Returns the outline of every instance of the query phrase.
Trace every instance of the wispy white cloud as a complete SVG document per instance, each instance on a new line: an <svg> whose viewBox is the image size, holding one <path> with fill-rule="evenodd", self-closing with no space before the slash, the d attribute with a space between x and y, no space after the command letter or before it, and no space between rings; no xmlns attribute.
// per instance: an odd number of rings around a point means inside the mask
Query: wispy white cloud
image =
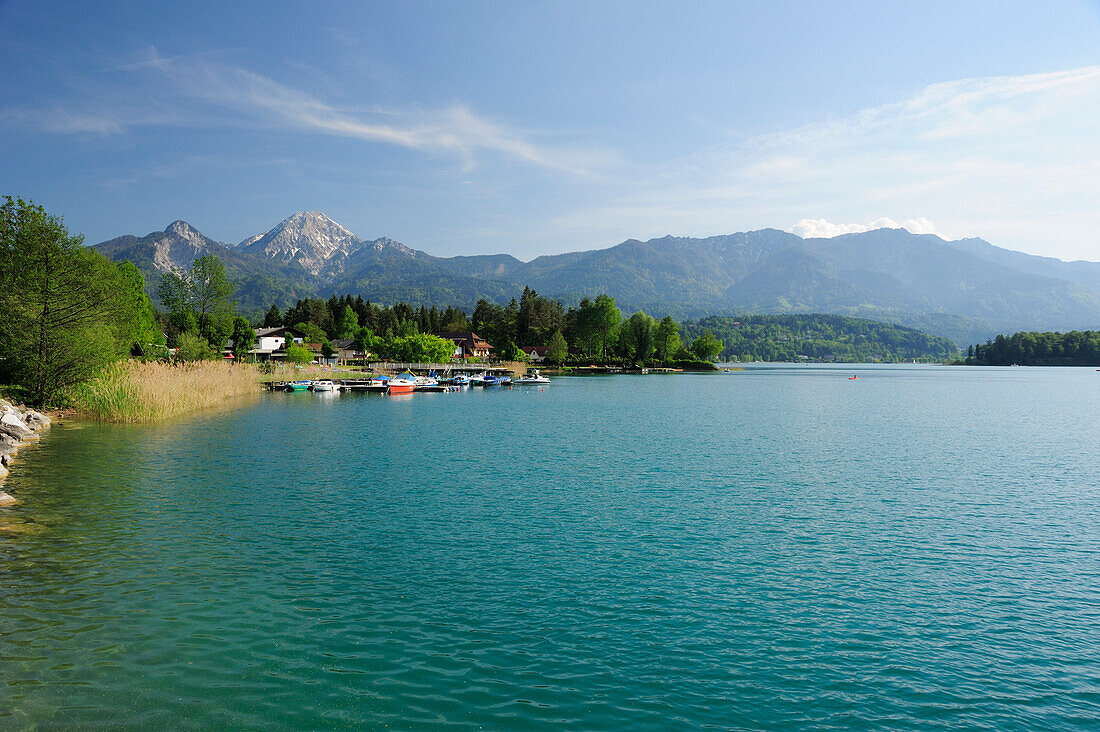
<svg viewBox="0 0 1100 732"><path fill-rule="evenodd" d="M608 151L537 143L534 134L485 117L460 102L434 111L413 105L399 109L384 109L367 104L340 105L253 71L209 58L222 52L172 56L163 56L153 49L137 61L109 66L98 70L157 76L162 86L153 94L163 108L186 108L187 114L150 114L146 108L151 100L143 98L140 105L132 102L106 104L97 100L87 100L83 108L65 107L48 110L26 110L18 112L19 119L51 132L71 133L120 134L136 127L155 125L186 125L251 124L340 137L458 157L466 168L474 168L483 153L495 153L522 163L579 176L594 177L599 167L614 158Z"/></svg>
<svg viewBox="0 0 1100 732"><path fill-rule="evenodd" d="M795 232L826 236L880 224L919 231L983 237L1003 244L1049 254L1060 252L1099 259L1100 253L1092 243L1100 226L1100 210L1094 198L1100 175L1100 65L1051 73L960 80L933 84L899 101L861 110L846 116L715 145L673 162L641 184L624 186L618 202L576 210L558 218L562 231L628 231L637 237L668 233L711 234L768 226L792 227ZM1024 232L1044 232L1038 236L1022 237Z"/></svg>

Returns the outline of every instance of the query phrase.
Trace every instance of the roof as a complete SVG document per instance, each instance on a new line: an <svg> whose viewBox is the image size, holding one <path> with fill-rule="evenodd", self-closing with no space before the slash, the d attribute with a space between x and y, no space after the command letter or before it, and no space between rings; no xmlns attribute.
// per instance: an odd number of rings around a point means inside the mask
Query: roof
<svg viewBox="0 0 1100 732"><path fill-rule="evenodd" d="M291 332L300 337L305 336L302 332L292 327L284 326L278 326L280 327L262 328L255 329L255 337L259 338L261 337L278 336L283 335L287 332Z"/></svg>
<svg viewBox="0 0 1100 732"><path fill-rule="evenodd" d="M457 342L472 342L474 347L487 348L493 348L493 346L475 333L470 331L462 332L444 332L433 334L438 337L451 340Z"/></svg>
<svg viewBox="0 0 1100 732"><path fill-rule="evenodd" d="M540 355L545 355L548 349L548 346L521 346L519 349L529 354L532 353L537 353Z"/></svg>
<svg viewBox="0 0 1100 732"><path fill-rule="evenodd" d="M355 339L346 338L344 339L338 339L331 341L331 345L335 348L346 350L354 348Z"/></svg>

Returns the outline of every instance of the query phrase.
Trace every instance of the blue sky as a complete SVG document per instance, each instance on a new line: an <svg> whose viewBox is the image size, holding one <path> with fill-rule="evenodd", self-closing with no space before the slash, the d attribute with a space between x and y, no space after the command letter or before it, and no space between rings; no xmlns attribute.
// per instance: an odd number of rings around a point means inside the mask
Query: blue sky
<svg viewBox="0 0 1100 732"><path fill-rule="evenodd" d="M998 245L1061 258L1100 259L1100 3L843 2L203 3L32 2L0 0L0 192L24 196L44 205L92 242L127 233L143 235L182 217L211 237L232 243L267 229L296 210L321 210L365 239L384 235L437 255L507 252L525 258L668 234L702 236L769 227L821 236L892 223L949 237L980 236Z"/></svg>

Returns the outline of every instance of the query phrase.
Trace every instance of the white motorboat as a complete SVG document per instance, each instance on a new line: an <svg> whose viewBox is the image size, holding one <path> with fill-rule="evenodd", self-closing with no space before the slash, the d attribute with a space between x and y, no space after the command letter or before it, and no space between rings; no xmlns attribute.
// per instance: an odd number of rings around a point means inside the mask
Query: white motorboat
<svg viewBox="0 0 1100 732"><path fill-rule="evenodd" d="M541 375L538 370L534 370L522 377L516 379L512 382L517 385L546 385L550 383L550 378Z"/></svg>
<svg viewBox="0 0 1100 732"><path fill-rule="evenodd" d="M312 382L311 389L315 392L333 392L337 390L337 386L332 380L317 380Z"/></svg>

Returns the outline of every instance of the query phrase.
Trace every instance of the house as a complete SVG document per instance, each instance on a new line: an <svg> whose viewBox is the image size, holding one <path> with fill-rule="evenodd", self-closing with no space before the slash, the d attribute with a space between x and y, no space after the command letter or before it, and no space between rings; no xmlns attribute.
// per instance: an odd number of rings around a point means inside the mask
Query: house
<svg viewBox="0 0 1100 732"><path fill-rule="evenodd" d="M449 340L455 343L456 349L453 357L457 359L468 359L472 358L489 359L493 346L473 332L445 332L433 334L438 337Z"/></svg>
<svg viewBox="0 0 1100 732"><path fill-rule="evenodd" d="M304 342L305 334L293 327L275 327L273 328L261 328L255 329L255 349L260 350L274 350L285 349L288 338L299 345Z"/></svg>
<svg viewBox="0 0 1100 732"><path fill-rule="evenodd" d="M256 341L254 347L249 353L256 361L263 362L271 360L285 360L285 349L288 341L300 345L304 342L305 334L293 327L276 327L274 328L259 328L254 331Z"/></svg>
<svg viewBox="0 0 1100 732"><path fill-rule="evenodd" d="M547 347L543 346L521 346L520 348L527 356L531 363L541 363L546 360Z"/></svg>
<svg viewBox="0 0 1100 732"><path fill-rule="evenodd" d="M365 360L370 354L361 349L356 347L355 339L336 339L330 343L339 362L345 364L351 361Z"/></svg>

